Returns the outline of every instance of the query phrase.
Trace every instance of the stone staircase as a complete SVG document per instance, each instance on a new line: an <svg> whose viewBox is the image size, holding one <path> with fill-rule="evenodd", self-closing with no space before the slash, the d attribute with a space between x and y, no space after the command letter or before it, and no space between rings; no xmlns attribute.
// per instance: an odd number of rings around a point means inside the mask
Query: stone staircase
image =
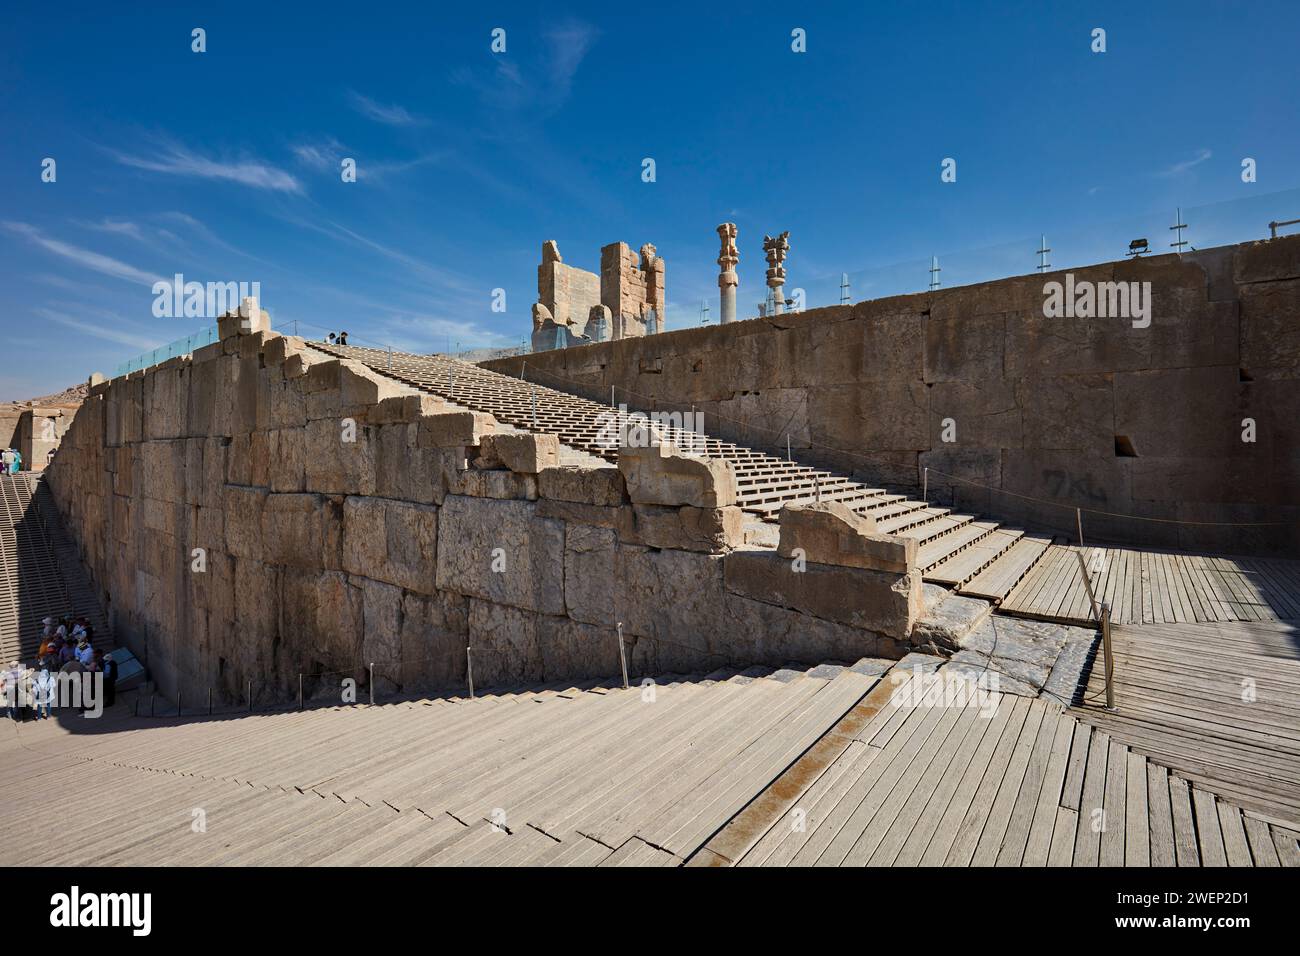
<svg viewBox="0 0 1300 956"><path fill-rule="evenodd" d="M1036 535L880 488L870 487L845 476L801 464L699 433L663 426L665 437L690 453L728 460L736 474L740 507L764 521L775 522L784 505L836 501L861 514L875 518L879 532L916 539L924 579L961 593L996 602L1007 595L1041 558L1052 539ZM342 346L312 341L307 345L325 354L360 362L371 370L464 407L491 414L503 423L527 430L555 434L566 446L611 463L617 461L618 449L609 427L612 408L562 391L497 373L445 355L417 355L357 346Z"/></svg>
<svg viewBox="0 0 1300 956"><path fill-rule="evenodd" d="M80 561L75 545L65 532L53 502L41 481L28 475L0 476L0 659L31 661L39 648L42 618L69 614L86 617L94 628L94 645L101 650L111 648L110 630L99 601Z"/></svg>

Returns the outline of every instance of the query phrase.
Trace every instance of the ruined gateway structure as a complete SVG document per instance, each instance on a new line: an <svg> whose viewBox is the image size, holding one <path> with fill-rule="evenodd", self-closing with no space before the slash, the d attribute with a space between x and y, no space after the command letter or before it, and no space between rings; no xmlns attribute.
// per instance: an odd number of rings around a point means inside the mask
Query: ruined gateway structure
<svg viewBox="0 0 1300 956"><path fill-rule="evenodd" d="M601 270L599 275L564 264L556 241L546 241L542 248L542 261L538 268L538 300L532 308L533 324L532 351L550 350L588 342L603 342L662 332L666 304L665 264L653 245L646 243L637 254L626 243L616 242L601 248Z"/></svg>

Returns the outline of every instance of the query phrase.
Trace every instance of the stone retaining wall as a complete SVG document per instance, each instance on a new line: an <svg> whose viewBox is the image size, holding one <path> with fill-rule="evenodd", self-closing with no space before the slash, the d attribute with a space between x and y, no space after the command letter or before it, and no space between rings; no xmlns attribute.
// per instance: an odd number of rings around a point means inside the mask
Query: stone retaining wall
<svg viewBox="0 0 1300 956"><path fill-rule="evenodd" d="M486 362L486 367L608 403L613 385L619 400L641 410L701 411L708 433L783 456L788 436L797 459L889 485L916 486L928 465L930 498L940 503L1075 535L1075 507L1163 520L1158 522L1084 514L1085 538L1238 553L1300 554L1300 236L1177 255L1155 256L1070 270L1076 282L1150 282L1153 308L1146 328L1124 318L1047 318L1045 282L1065 283L1065 271L1017 278ZM1194 522L1291 522L1285 527L1218 527ZM1243 441L1245 419L1254 421L1254 442Z"/></svg>
<svg viewBox="0 0 1300 956"><path fill-rule="evenodd" d="M222 324L229 337L188 356L93 387L60 448L46 478L103 596L117 634L147 665L163 692L200 702L212 686L218 699L242 698L251 679L260 699L296 695L298 674L331 673L306 682L306 693L334 693L344 676L364 681L371 661L380 693L465 684L467 643L472 645L478 685L618 675L617 622L622 622L632 675L711 671L726 664L843 661L904 654L920 606L920 577L913 564L835 566L835 549L809 554L807 566L746 545L746 531L725 471L672 452L637 460L633 495L620 469L560 467L553 437L510 435L489 416L451 408L352 362L330 359L247 318Z"/></svg>

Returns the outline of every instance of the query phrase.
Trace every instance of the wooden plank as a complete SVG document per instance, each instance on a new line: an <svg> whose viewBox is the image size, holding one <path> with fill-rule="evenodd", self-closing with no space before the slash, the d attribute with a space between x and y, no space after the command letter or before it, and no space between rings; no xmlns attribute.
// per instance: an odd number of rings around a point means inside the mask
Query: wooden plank
<svg viewBox="0 0 1300 956"><path fill-rule="evenodd" d="M1229 866L1248 867L1253 865L1252 856L1244 826L1240 809L1220 799L1217 804L1220 827L1223 838Z"/></svg>
<svg viewBox="0 0 1300 956"><path fill-rule="evenodd" d="M1174 827L1170 799L1169 779L1167 769L1147 760L1147 797L1150 827L1150 862L1153 867L1172 867L1176 865L1176 853Z"/></svg>
<svg viewBox="0 0 1300 956"><path fill-rule="evenodd" d="M1273 842L1269 825L1247 814L1244 817L1244 826L1246 831L1254 865L1262 867L1277 867L1281 865L1278 856L1277 849Z"/></svg>
<svg viewBox="0 0 1300 956"><path fill-rule="evenodd" d="M1091 731L1090 725L1082 721L1077 721L1075 727L1068 769L1063 785L1060 806L1078 811L1083 787L1084 774L1086 769Z"/></svg>
<svg viewBox="0 0 1300 956"><path fill-rule="evenodd" d="M1094 731L1091 735L1087 765L1078 812L1079 816L1074 854L1074 865L1091 866L1099 865L1100 840L1104 809L1104 802L1110 741L1109 736L1101 731Z"/></svg>
<svg viewBox="0 0 1300 956"><path fill-rule="evenodd" d="M1109 748L1099 853L1099 866L1120 866L1124 864L1125 815L1128 749L1122 744L1112 739Z"/></svg>
<svg viewBox="0 0 1300 956"><path fill-rule="evenodd" d="M1127 756L1127 770L1125 816L1125 838L1124 849L1126 866L1142 867L1151 866L1149 809L1147 787L1146 758L1130 751Z"/></svg>
<svg viewBox="0 0 1300 956"><path fill-rule="evenodd" d="M1199 866L1200 862L1195 821L1193 814L1189 785L1186 781L1170 773L1169 778L1171 809L1175 838L1176 861L1179 867Z"/></svg>
<svg viewBox="0 0 1300 956"><path fill-rule="evenodd" d="M1300 844L1297 833L1276 826L1270 826L1276 851L1277 851L1281 865L1285 867L1300 867Z"/></svg>
<svg viewBox="0 0 1300 956"><path fill-rule="evenodd" d="M1064 807L1057 807L1057 817L1048 858L1048 866L1055 867L1071 866L1079 817L1077 810Z"/></svg>
<svg viewBox="0 0 1300 956"><path fill-rule="evenodd" d="M1192 800L1197 826L1198 842L1201 858L1205 866L1227 866L1227 858L1214 795L1197 787L1192 787Z"/></svg>
<svg viewBox="0 0 1300 956"><path fill-rule="evenodd" d="M1062 713L1057 716L1057 729L1026 843L1022 864L1029 866L1047 865L1058 819L1063 787L1068 769L1072 744L1078 730L1082 725L1067 714Z"/></svg>

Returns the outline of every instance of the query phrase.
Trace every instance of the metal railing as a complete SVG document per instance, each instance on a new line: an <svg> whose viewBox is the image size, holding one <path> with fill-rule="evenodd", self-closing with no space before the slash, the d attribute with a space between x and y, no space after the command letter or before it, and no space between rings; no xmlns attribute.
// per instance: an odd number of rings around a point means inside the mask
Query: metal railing
<svg viewBox="0 0 1300 956"><path fill-rule="evenodd" d="M144 352L118 365L115 378L156 365L174 357L193 353L197 349L219 341L218 327L214 325L149 351Z"/></svg>

